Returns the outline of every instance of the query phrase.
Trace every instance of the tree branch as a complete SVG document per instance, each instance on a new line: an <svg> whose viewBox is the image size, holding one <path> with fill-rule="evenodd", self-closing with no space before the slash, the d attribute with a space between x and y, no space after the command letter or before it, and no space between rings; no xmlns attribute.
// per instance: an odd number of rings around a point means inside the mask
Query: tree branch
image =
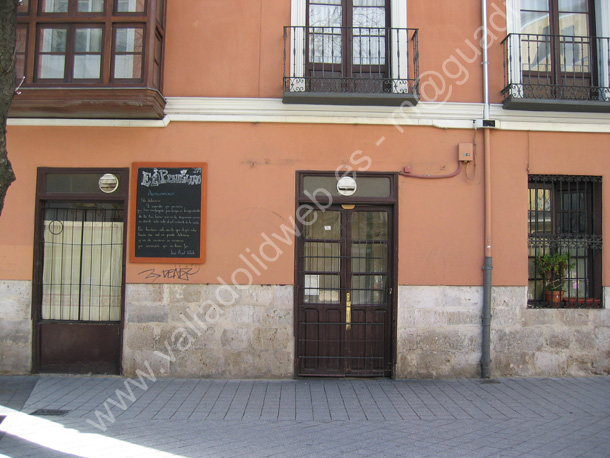
<svg viewBox="0 0 610 458"><path fill-rule="evenodd" d="M15 93L15 85L16 75L15 71L16 49L16 21L17 9L20 2L17 0L0 0L0 66L3 70L0 73L0 216L4 207L4 201L9 187L16 179L12 166L8 158L6 135L6 129L8 112Z"/></svg>

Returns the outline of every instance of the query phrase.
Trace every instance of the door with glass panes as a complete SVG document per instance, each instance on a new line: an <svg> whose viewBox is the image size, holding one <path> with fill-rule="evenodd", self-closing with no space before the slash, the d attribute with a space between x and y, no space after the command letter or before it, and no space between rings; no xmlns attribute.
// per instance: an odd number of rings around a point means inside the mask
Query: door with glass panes
<svg viewBox="0 0 610 458"><path fill-rule="evenodd" d="M299 375L354 376L391 376L392 355L392 318L393 208L389 206L346 205L340 206L332 205L328 209L311 211L305 218L297 252L298 259L297 312L298 316L297 343L297 371Z"/></svg>
<svg viewBox="0 0 610 458"><path fill-rule="evenodd" d="M308 11L307 30L308 61L307 68L310 84L309 91L322 92L384 92L380 87L388 77L389 41L388 33L390 25L389 0L307 0Z"/></svg>
<svg viewBox="0 0 610 458"><path fill-rule="evenodd" d="M34 372L119 374L121 370L121 352L125 267L125 215L128 184L128 169L93 170L89 169L40 169L38 180L38 204L36 230L35 268L33 302L35 326L34 341Z"/></svg>
<svg viewBox="0 0 610 458"><path fill-rule="evenodd" d="M587 92L590 87L595 85L596 67L596 49L594 13L595 9L594 0L521 0L521 57L524 82L532 93L525 95L537 98L557 98L586 99L594 95Z"/></svg>

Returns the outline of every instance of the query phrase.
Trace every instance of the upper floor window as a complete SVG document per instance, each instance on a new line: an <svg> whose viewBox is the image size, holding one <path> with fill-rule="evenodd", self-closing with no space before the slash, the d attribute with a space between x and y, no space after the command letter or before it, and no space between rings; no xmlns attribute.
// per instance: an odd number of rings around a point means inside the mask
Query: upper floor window
<svg viewBox="0 0 610 458"><path fill-rule="evenodd" d="M417 30L406 28L406 0L293 0L293 20L291 26L285 28L285 70L284 101L291 102L303 95L308 96L306 103L352 103L356 100L368 97L376 104L399 104L410 97L413 104L417 103L418 41ZM371 98L372 93L380 96Z"/></svg>
<svg viewBox="0 0 610 458"><path fill-rule="evenodd" d="M601 229L601 177L588 176L529 175L529 278L528 301L531 306L539 307L596 308L602 306L601 261L602 236ZM555 292L555 299L548 292Z"/></svg>
<svg viewBox="0 0 610 458"><path fill-rule="evenodd" d="M324 72L324 65L328 66L327 72L337 71L347 75L356 75L365 71L365 67L376 66L376 72L367 73L381 77L387 73L387 44L386 29L389 25L389 0L308 0L308 43L309 47L308 60L309 71L313 73Z"/></svg>
<svg viewBox="0 0 610 458"><path fill-rule="evenodd" d="M71 82L82 80L99 80L101 76L101 65L103 29L99 27L69 26L62 27L50 26L45 26L38 29L38 58L36 64L36 80L57 80ZM69 72L66 67L70 68Z"/></svg>
<svg viewBox="0 0 610 458"><path fill-rule="evenodd" d="M79 0L75 1L65 0L42 0L41 5L41 11L45 13L80 13L103 12L104 0Z"/></svg>
<svg viewBox="0 0 610 458"><path fill-rule="evenodd" d="M35 90L55 90L68 87L80 90L71 94L81 98L91 107L91 99L100 100L99 96L93 97L87 92L104 87L125 88L139 88L158 92L158 97L150 94L145 96L159 99L156 103L161 103L162 77L162 67L165 19L165 0L25 0L18 8L16 61L17 79L22 82L23 94L16 98L11 112L12 116L29 115L39 115L47 109L44 100L62 96L59 92L47 92L45 97L31 96L39 102L26 101ZM86 118L104 114L99 109L97 113L85 113ZM125 108L129 103L127 95L125 102L118 101ZM161 116L156 107L154 117ZM75 113L61 113L70 117ZM121 96L118 92L108 97ZM61 112L61 104L55 104ZM134 117L125 112L126 117ZM137 91L130 94L138 96Z"/></svg>
<svg viewBox="0 0 610 458"><path fill-rule="evenodd" d="M559 87L582 86L591 86L593 82L595 60L593 56L594 40L594 30L592 17L593 7L591 0L522 0L521 8L521 42L523 62L524 80L542 84L552 84Z"/></svg>
<svg viewBox="0 0 610 458"><path fill-rule="evenodd" d="M531 109L569 109L580 111L610 111L610 104L601 102L610 102L610 38L606 35L608 27L601 19L609 20L606 5L600 0L507 0L507 6L518 6L519 15L514 24L509 23L509 31L513 32L504 40L506 63L505 107ZM524 99L530 102L523 103Z"/></svg>
<svg viewBox="0 0 610 458"><path fill-rule="evenodd" d="M521 0L521 32L531 34L566 36L593 36L593 27L592 14L594 10L593 0Z"/></svg>

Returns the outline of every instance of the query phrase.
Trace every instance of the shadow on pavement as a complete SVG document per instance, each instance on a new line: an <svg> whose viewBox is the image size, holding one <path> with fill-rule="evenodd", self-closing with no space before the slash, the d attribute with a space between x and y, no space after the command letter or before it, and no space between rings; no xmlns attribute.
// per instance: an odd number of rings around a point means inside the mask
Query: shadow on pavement
<svg viewBox="0 0 610 458"><path fill-rule="evenodd" d="M3 443L0 446L0 456L3 456L2 453L6 453L4 446L6 443L7 449L9 445L11 449L18 449L23 450L27 449L29 456L40 458L65 458L67 457L82 458L82 455L74 455L51 449L29 441L17 436L15 436L9 433L4 433ZM5 456L11 456L10 454Z"/></svg>

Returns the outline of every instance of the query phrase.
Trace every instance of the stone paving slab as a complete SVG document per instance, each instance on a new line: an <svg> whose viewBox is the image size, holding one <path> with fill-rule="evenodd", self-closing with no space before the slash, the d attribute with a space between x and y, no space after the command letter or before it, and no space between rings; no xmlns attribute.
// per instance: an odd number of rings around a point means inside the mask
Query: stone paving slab
<svg viewBox="0 0 610 458"><path fill-rule="evenodd" d="M297 457L610 457L610 377L534 379L463 380L307 379L274 381L230 380L127 379L119 377L76 377L42 376L34 379L35 386L23 406L0 407L6 417L0 428L6 434L0 441L0 456L28 457ZM63 411L63 416L31 415L40 409ZM0 377L0 390L4 379L12 377Z"/></svg>
<svg viewBox="0 0 610 458"><path fill-rule="evenodd" d="M38 380L37 377L22 376L6 377L0 376L0 423L2 423L7 415L14 410L20 411L28 399ZM5 433L0 429L0 441Z"/></svg>
<svg viewBox="0 0 610 458"><path fill-rule="evenodd" d="M0 376L0 416L5 408L19 410L24 406L36 384L39 377L23 376L6 377Z"/></svg>

